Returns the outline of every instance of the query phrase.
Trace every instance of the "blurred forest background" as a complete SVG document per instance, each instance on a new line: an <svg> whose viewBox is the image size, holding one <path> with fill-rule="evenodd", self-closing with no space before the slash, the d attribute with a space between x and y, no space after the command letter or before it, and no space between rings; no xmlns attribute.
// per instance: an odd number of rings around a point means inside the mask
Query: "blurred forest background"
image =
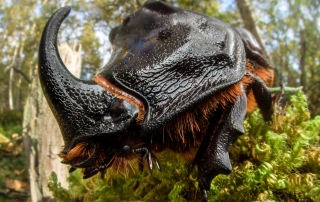
<svg viewBox="0 0 320 202"><path fill-rule="evenodd" d="M89 79L107 62L111 51L108 36L110 29L118 25L124 17L140 8L144 1L140 0L89 0L67 1L29 0L0 0L0 113L0 201L16 199L23 201L30 197L30 192L28 168L30 159L25 159L25 150L29 149L24 145L23 136L30 129L22 127L24 109L26 108L28 96L34 92L33 84L37 78L37 60L39 41L45 24L54 11L63 6L69 4L72 8L72 12L60 29L59 43L68 43L73 50L77 49L81 55L81 71L80 78ZM276 73L274 86L278 86L282 81L286 86L294 87L303 86L303 91L307 97L309 110L312 118L320 114L320 0L231 0L226 1L218 0L166 0L167 3L183 8L206 14L219 19L233 26L243 26L251 31L268 54L270 62L274 68Z"/></svg>

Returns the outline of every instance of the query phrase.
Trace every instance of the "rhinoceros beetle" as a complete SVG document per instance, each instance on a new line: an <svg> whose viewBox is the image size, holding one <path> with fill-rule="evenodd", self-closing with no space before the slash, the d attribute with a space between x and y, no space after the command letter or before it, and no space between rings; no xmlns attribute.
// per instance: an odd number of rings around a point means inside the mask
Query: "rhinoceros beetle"
<svg viewBox="0 0 320 202"><path fill-rule="evenodd" d="M166 149L183 154L190 154L194 157L190 167L196 166L198 170L198 180L203 202L207 200L207 192L214 177L220 174L229 174L232 169L229 158L228 150L233 141L244 132L243 122L247 112L252 111L257 104L265 121L270 121L273 113L273 102L268 88L272 83L273 72L263 52L252 35L243 28L234 28L217 19L205 15L171 6L161 1L147 1L140 10L126 17L121 24L110 31L109 38L112 45L112 53L111 58L102 71L93 77L91 81L86 81L75 78L66 68L59 55L57 45L57 38L59 27L70 11L70 7L61 8L51 17L43 31L39 52L39 75L44 94L63 134L64 147L60 155L62 162L71 166L70 173L80 167L83 172L83 178L88 178L98 173L104 174L107 169L126 170L134 163L142 170L145 165L151 170L155 167L161 169L156 154Z"/></svg>

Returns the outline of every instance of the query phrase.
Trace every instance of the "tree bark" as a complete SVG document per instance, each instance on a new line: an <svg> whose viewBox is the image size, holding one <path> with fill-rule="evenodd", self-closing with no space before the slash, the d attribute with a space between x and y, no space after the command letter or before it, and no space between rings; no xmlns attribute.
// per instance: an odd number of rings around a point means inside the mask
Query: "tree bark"
<svg viewBox="0 0 320 202"><path fill-rule="evenodd" d="M48 201L53 198L47 186L50 174L54 171L58 177L62 187L68 188L67 178L68 174L67 166L60 163L61 159L57 156L61 150L61 146L63 145L63 139L58 125L47 103L42 91L38 77L36 67L36 71L34 74L34 78L30 86L30 93L27 99L24 111L23 124L24 145L27 157L29 177L30 182L31 200L33 202L44 201ZM67 51L61 53L61 57L64 62L71 60L78 62L71 63L67 62L66 65L71 73L77 72L76 78L80 76L80 71L81 65L80 52L74 51L69 47ZM70 66L70 64L74 64L74 66Z"/></svg>
<svg viewBox="0 0 320 202"><path fill-rule="evenodd" d="M73 43L71 47L67 44L66 43L62 43L58 48L59 48L59 52L60 56L64 63L68 68L69 71L73 73L76 77L80 77L81 71L81 50L82 48L81 43L77 48L77 44L75 43Z"/></svg>
<svg viewBox="0 0 320 202"><path fill-rule="evenodd" d="M10 64L6 67L4 71L10 70L9 79L9 90L8 88L9 92L8 91L9 95L8 98L9 96L8 104L9 102L9 109L12 110L14 109L13 96L13 79L14 71L13 67L14 67L17 55L18 47L19 49L19 45L20 44L16 45L14 52L12 56L12 60L11 64Z"/></svg>
<svg viewBox="0 0 320 202"><path fill-rule="evenodd" d="M251 6L247 0L236 0L237 6L239 10L240 14L244 24L245 28L251 32L256 39L259 44L265 53L267 54L267 53L264 42L263 41L260 35L259 27L256 25L254 15L252 11Z"/></svg>
<svg viewBox="0 0 320 202"><path fill-rule="evenodd" d="M8 101L9 105L9 109L12 110L14 109L13 98L13 81L14 69L12 68L10 69L9 80L9 87L8 91L9 95L8 97L9 99Z"/></svg>
<svg viewBox="0 0 320 202"><path fill-rule="evenodd" d="M265 52L268 58L269 62L269 64L273 67L274 67L274 73L275 73L274 78L274 84L278 85L278 84L280 80L280 75L278 75L278 69L275 67L274 66L274 63L268 52L267 52L265 44L262 39L259 28L256 24L255 20L254 13L248 0L236 0L236 3L242 19L244 24L244 27L251 32L256 39L259 44L264 52Z"/></svg>

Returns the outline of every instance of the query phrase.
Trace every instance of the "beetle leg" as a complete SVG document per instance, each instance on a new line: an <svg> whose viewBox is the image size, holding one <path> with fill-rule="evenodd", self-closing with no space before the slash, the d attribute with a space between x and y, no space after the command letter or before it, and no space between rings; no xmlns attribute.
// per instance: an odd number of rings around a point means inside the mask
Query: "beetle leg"
<svg viewBox="0 0 320 202"><path fill-rule="evenodd" d="M79 168L84 168L88 167L95 161L96 157L96 149L94 149L94 150L90 156L85 160L81 162L73 164L72 163L72 167Z"/></svg>
<svg viewBox="0 0 320 202"><path fill-rule="evenodd" d="M105 165L102 165L91 170L86 171L83 176L83 179L86 179L91 177L102 171L106 170L109 166L108 166L104 164Z"/></svg>
<svg viewBox="0 0 320 202"><path fill-rule="evenodd" d="M144 162L146 162L145 161L147 157L148 163L148 167L151 173L153 169L153 161L154 161L158 169L161 170L160 167L160 165L157 159L154 154L150 151L149 150L148 148L144 147L143 147L132 149L127 145L125 145L122 149L120 154L122 155L126 155L131 153L132 154L139 154L143 155L139 157L141 164L139 164L139 169L142 170Z"/></svg>
<svg viewBox="0 0 320 202"><path fill-rule="evenodd" d="M150 153L148 149L145 147L138 148L134 149L132 149L127 145L125 145L122 149L120 153L120 155L124 156L125 155L138 153L140 154L139 161L139 169L142 173L143 169L144 163L147 156L149 157L148 160L149 168L151 172L153 168L152 163L152 161L149 156L148 154ZM150 163L151 161L151 165L150 167Z"/></svg>
<svg viewBox="0 0 320 202"><path fill-rule="evenodd" d="M197 165L198 169L198 173L199 187L201 191L202 195L202 200L205 201L208 199L207 190L210 190L210 184L214 177L220 174L230 174L232 170L232 167L229 159L229 155L228 151L231 144L238 136L243 134L244 132L243 122L246 114L247 100L246 94L244 93L237 98L236 102L221 112L221 115L218 121L216 120L212 120L209 126L203 141L200 146L194 161L193 165Z"/></svg>
<svg viewBox="0 0 320 202"><path fill-rule="evenodd" d="M77 168L73 167L72 166L69 170L69 174L70 173L74 172Z"/></svg>
<svg viewBox="0 0 320 202"><path fill-rule="evenodd" d="M95 175L99 172L99 168L95 168L93 169L88 171L83 174L83 179L87 179Z"/></svg>
<svg viewBox="0 0 320 202"><path fill-rule="evenodd" d="M249 86L249 90L251 88L253 92L253 94L258 106L265 121L270 121L272 120L273 110L273 101L270 90L269 89L266 85L264 81L259 77L249 72L247 72L253 80L253 83Z"/></svg>

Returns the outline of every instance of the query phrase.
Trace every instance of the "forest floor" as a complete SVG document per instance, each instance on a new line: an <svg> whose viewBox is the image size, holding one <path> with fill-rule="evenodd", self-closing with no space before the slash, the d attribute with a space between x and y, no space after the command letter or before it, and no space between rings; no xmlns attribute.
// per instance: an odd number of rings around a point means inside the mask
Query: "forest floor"
<svg viewBox="0 0 320 202"><path fill-rule="evenodd" d="M0 201L7 202L16 201L23 202L29 200L29 188L28 175L26 163L26 158L24 150L22 131L22 113L17 111L8 111L0 114Z"/></svg>

